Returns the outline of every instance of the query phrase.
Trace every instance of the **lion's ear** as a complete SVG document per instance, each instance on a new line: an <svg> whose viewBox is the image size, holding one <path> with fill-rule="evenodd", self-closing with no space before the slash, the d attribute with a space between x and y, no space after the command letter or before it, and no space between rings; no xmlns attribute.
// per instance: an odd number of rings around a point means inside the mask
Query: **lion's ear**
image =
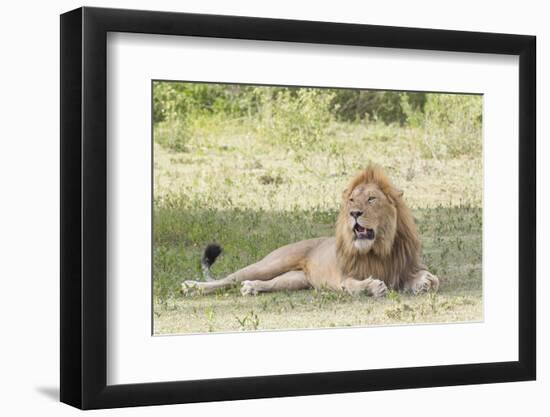
<svg viewBox="0 0 550 417"><path fill-rule="evenodd" d="M397 197L398 198L402 197L404 193L403 190L400 189L396 187L392 187L392 188L391 192L387 193L386 195L390 202L394 205L397 203L396 198Z"/></svg>

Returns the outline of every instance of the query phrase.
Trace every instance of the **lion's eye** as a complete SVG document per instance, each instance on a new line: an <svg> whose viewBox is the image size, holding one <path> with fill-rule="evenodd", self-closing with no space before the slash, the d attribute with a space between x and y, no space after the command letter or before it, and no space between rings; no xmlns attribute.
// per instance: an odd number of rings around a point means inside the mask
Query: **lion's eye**
<svg viewBox="0 0 550 417"><path fill-rule="evenodd" d="M349 199L350 202L354 202L354 199L352 198Z"/></svg>
<svg viewBox="0 0 550 417"><path fill-rule="evenodd" d="M368 202L372 204L373 203L376 201L376 197L372 196L368 198Z"/></svg>

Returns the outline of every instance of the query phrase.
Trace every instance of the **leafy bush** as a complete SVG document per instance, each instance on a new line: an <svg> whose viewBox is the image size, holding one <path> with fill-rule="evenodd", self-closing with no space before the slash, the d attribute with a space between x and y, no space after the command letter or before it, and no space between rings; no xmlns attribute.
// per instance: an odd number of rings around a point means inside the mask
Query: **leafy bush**
<svg viewBox="0 0 550 417"><path fill-rule="evenodd" d="M407 96L407 104L415 111L421 111L426 100L426 93L416 93L412 92L402 93L390 91L381 91L341 89L335 91L332 104L335 109L335 114L338 119L344 121L356 121L365 119L384 122L386 124L396 123L403 125L407 120L407 115L402 106L402 95Z"/></svg>
<svg viewBox="0 0 550 417"><path fill-rule="evenodd" d="M419 139L423 157L439 159L452 158L463 156L475 157L481 155L482 145L482 97L478 95L438 94L428 94L423 112L414 109L408 102L407 96L401 95L402 106L407 114L407 119L409 126L418 128L421 132Z"/></svg>
<svg viewBox="0 0 550 417"><path fill-rule="evenodd" d="M155 141L170 149L177 151L187 151L190 139L195 138L219 136L230 125L238 125L249 134L255 135L265 143L285 147L298 160L303 160L310 151L318 151L336 158L341 154L340 143L331 140L331 126L336 120L347 124L362 123L391 125L395 124L409 128L423 158L443 159L464 156L480 156L481 150L482 101L481 96L450 94L336 89L254 86L154 81L153 86L153 109Z"/></svg>
<svg viewBox="0 0 550 417"><path fill-rule="evenodd" d="M256 110L255 96L254 91L256 87L231 84L227 85L221 84L189 83L179 82L155 81L153 85L153 119L155 123L169 121L187 119L192 115L223 114L235 116L249 115Z"/></svg>
<svg viewBox="0 0 550 417"><path fill-rule="evenodd" d="M322 149L329 133L328 129L333 117L330 107L334 94L327 90L302 88L298 89L281 89L274 91L259 87L256 93L260 100L260 108L259 123L257 127L258 134L273 145L282 145L295 152L298 157L312 148Z"/></svg>

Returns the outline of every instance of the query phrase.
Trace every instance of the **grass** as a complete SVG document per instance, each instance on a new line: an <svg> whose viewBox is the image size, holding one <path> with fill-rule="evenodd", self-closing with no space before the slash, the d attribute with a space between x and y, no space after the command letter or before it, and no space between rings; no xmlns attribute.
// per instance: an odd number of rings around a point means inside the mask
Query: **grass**
<svg viewBox="0 0 550 417"><path fill-rule="evenodd" d="M255 297L243 297L234 290L219 295L198 297L185 301L176 302L169 308L159 313L155 321L155 334L218 332L253 330L297 329L384 325L391 324L435 323L460 322L482 320L482 306L480 294L474 292L459 296L444 294L420 296L410 296L400 295L399 301L388 299L373 299L365 296L353 297L341 294L338 298L325 297L314 290L305 290L292 293L265 293Z"/></svg>
<svg viewBox="0 0 550 417"><path fill-rule="evenodd" d="M181 148L161 146L167 142L163 135L173 135L173 126L166 123L155 125L154 171L154 334L161 334L353 326L482 320L482 175L481 158L425 159L420 142L423 133L415 129L371 123L331 123L325 144L312 150L282 147L264 137L246 121L216 118L196 129ZM262 294L256 297L241 297L237 287L215 294L184 297L179 294L180 283L185 279L200 279L199 259L205 244L215 241L224 246L224 252L212 269L213 276L220 277L260 259L271 251L285 244L312 237L332 235L341 192L353 174L371 161L385 167L393 181L405 191L405 198L412 210L421 236L424 262L441 280L440 293L415 296L391 293L381 300L362 296L356 297L320 290Z"/></svg>

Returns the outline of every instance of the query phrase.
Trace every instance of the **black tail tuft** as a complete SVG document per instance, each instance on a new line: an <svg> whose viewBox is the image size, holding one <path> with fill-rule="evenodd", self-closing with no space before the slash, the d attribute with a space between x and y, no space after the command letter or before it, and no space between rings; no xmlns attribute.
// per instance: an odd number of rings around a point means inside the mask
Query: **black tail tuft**
<svg viewBox="0 0 550 417"><path fill-rule="evenodd" d="M222 247L220 245L216 244L210 244L205 248L204 253L201 262L202 265L207 267L207 268L214 264L214 263L219 255L220 255L222 251Z"/></svg>

